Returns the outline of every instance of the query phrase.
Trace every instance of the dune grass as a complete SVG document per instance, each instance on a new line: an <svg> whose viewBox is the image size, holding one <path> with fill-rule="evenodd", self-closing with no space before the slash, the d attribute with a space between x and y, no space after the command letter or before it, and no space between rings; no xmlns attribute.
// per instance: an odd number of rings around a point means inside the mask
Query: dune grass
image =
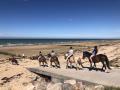
<svg viewBox="0 0 120 90"><path fill-rule="evenodd" d="M15 56L17 55L12 53L0 51L0 54L5 55L11 56Z"/></svg>
<svg viewBox="0 0 120 90"><path fill-rule="evenodd" d="M105 87L105 90L120 90L120 87Z"/></svg>

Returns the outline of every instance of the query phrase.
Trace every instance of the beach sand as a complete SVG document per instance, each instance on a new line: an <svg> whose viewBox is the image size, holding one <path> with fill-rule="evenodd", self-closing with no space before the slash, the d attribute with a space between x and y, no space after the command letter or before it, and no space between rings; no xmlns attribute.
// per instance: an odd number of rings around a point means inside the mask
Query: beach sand
<svg viewBox="0 0 120 90"><path fill-rule="evenodd" d="M75 59L77 60L79 57L82 58L82 51L91 51L93 47L93 46L97 45L99 49L99 53L106 54L108 57L110 61L113 68L119 68L120 64L120 42L119 40L115 40L111 41L108 40L108 41L85 42L77 43L58 44L44 45L35 45L23 46L5 47L0 47L0 52L6 52L18 55L22 55L23 53L28 57L39 54L39 50L40 52L41 50L44 55L48 54L51 50L54 50L57 54L59 58L60 62L63 68L64 66L65 68L65 64L64 55L71 45L74 48L75 52ZM0 90L27 90L26 87L28 84L32 86L31 83L31 82L37 75L28 71L26 68L31 67L38 67L39 65L38 61L36 60L31 60L27 58L28 59L18 59L18 61L20 65L12 65L7 59L11 56L7 55L4 55L0 54L0 78L0 83L3 83L3 80L1 80L2 79L5 77L9 78L13 76L14 76L10 81L5 83L2 85L0 85ZM84 61L84 65L89 66L89 64L88 60L82 60L83 63ZM101 64L96 64L99 66L101 66Z"/></svg>

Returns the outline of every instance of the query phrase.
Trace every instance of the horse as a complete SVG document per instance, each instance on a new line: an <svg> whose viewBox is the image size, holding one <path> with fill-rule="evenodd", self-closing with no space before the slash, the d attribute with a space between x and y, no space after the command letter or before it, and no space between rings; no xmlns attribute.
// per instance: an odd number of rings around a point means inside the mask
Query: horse
<svg viewBox="0 0 120 90"><path fill-rule="evenodd" d="M41 54L38 58L39 63L40 67L42 62L42 66L45 66L43 67L47 66L48 67L47 59L42 55Z"/></svg>
<svg viewBox="0 0 120 90"><path fill-rule="evenodd" d="M94 64L95 69L96 67L96 63L101 62L103 66L102 65L102 70L106 69L105 70L108 68L109 69L111 69L110 66L109 61L107 56L103 54L99 54L93 57L91 62L90 56L93 54L87 51L84 51L83 54L83 59L85 59L87 57L90 63L90 68L94 68L92 66L92 61ZM107 68L106 68L106 67L107 67Z"/></svg>
<svg viewBox="0 0 120 90"><path fill-rule="evenodd" d="M69 66L68 65L70 64L70 68L74 67L77 71L78 68L80 71L80 67L79 69L78 65L82 67L83 69L84 65L83 67L80 56L77 61L74 59L74 56L72 56L68 58L69 57L65 55L64 57L66 61L66 70ZM75 64L75 67L72 65ZM71 57L73 57L72 59L71 61ZM66 59L67 59L68 60L66 60Z"/></svg>
<svg viewBox="0 0 120 90"><path fill-rule="evenodd" d="M39 56L37 55L35 56L29 57L31 61L32 60L37 60Z"/></svg>
<svg viewBox="0 0 120 90"><path fill-rule="evenodd" d="M59 60L57 56L51 56L51 54L46 55L48 56L49 59L50 57L50 65L51 67L54 66L52 63L54 63L54 65L55 63L55 67L60 68L60 64Z"/></svg>
<svg viewBox="0 0 120 90"><path fill-rule="evenodd" d="M13 62L12 63L12 65L19 65L17 60L15 59L17 58L11 57L13 58L9 58L9 61Z"/></svg>

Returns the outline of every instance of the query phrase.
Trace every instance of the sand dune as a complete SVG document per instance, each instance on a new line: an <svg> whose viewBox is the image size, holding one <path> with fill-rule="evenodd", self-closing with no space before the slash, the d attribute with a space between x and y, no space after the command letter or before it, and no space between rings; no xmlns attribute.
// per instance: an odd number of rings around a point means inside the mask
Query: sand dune
<svg viewBox="0 0 120 90"><path fill-rule="evenodd" d="M22 46L10 47L6 47L0 48L0 51L8 52L18 54L16 55L24 53L27 57L38 54L39 51L41 50L45 54L49 52L53 49L58 53L60 62L63 68L64 66L65 68L65 61L63 55L68 48L72 45L76 51L75 56L76 60L77 59L80 57L82 57L82 51L85 50L91 50L91 46L92 47L95 45L99 45L99 53L106 54L108 57L110 61L113 68L119 68L120 64L120 42L119 41L115 42L104 42L100 43L94 42L87 42L71 44L63 45L47 45L29 46ZM25 59L18 60L20 64L21 65L13 65L8 61L9 62L5 62L6 58L10 57L11 56L4 55L0 55L0 61L5 63L0 63L0 90L28 90L26 89L28 85L32 88L33 86L31 82L32 81L34 80L37 75L26 70L26 67L38 67L39 65L37 60L33 60ZM6 77L8 78L12 77L9 81L4 83L4 80L1 80ZM88 60L82 60L82 62L85 62L84 65L89 66ZM99 68L101 65L101 64L97 64ZM17 74L21 74L20 76ZM28 89L30 90L30 88Z"/></svg>

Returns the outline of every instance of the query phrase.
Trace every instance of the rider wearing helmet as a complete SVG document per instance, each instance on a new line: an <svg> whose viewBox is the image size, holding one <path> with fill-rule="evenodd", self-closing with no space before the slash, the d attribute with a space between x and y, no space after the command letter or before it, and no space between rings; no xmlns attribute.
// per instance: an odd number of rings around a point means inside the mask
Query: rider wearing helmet
<svg viewBox="0 0 120 90"><path fill-rule="evenodd" d="M42 52L40 50L39 55L40 56L42 56Z"/></svg>
<svg viewBox="0 0 120 90"><path fill-rule="evenodd" d="M73 57L74 51L72 47L71 46L68 52L68 57L65 59L67 60L71 58L72 56L74 61L74 55Z"/></svg>
<svg viewBox="0 0 120 90"><path fill-rule="evenodd" d="M92 62L92 58L96 56L98 52L98 50L97 46L94 46L94 49L93 49L91 57L90 58Z"/></svg>
<svg viewBox="0 0 120 90"><path fill-rule="evenodd" d="M51 55L52 57L56 56L56 54L54 50L51 51Z"/></svg>

